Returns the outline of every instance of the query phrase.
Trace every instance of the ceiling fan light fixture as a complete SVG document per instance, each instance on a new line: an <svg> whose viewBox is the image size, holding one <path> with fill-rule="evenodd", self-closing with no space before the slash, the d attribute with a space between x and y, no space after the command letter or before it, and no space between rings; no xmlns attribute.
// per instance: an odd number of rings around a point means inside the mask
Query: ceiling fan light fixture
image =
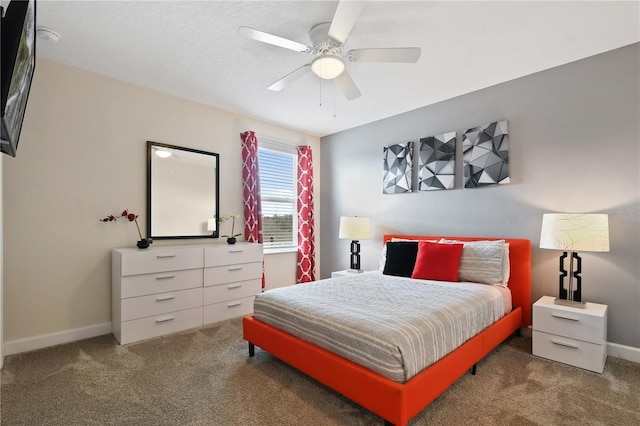
<svg viewBox="0 0 640 426"><path fill-rule="evenodd" d="M325 54L315 58L311 65L312 71L321 78L329 80L337 78L345 69L345 65L343 61L339 56L330 54Z"/></svg>

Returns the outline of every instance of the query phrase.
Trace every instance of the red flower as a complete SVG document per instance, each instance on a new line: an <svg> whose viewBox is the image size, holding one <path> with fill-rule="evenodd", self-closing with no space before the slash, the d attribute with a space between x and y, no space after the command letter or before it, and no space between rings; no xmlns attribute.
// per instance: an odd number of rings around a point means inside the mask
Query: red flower
<svg viewBox="0 0 640 426"><path fill-rule="evenodd" d="M143 239L141 233L139 226L137 222L138 215L131 213L128 212L128 210L123 210L120 216L118 216L110 215L102 219L100 219L100 221L105 222L110 222L115 221L120 218L124 218L131 222L135 222L137 229L139 235L141 240Z"/></svg>

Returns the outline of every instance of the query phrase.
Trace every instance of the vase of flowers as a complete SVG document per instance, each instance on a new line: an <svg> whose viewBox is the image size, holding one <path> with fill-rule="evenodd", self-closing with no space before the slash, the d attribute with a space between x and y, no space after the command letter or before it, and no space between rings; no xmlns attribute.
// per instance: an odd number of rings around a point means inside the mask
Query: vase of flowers
<svg viewBox="0 0 640 426"><path fill-rule="evenodd" d="M100 219L101 222L113 222L119 219L124 218L130 222L134 222L136 226L140 239L137 243L137 247L141 249L146 249L153 242L151 238L143 238L137 221L138 215L130 212L127 210L123 210L119 216L111 215L104 218Z"/></svg>
<svg viewBox="0 0 640 426"><path fill-rule="evenodd" d="M236 237L240 236L242 234L240 233L234 233L235 231L235 219L239 217L239 215L223 214L219 219L219 223L221 224L229 220L230 218L232 221L232 226L231 233L228 235L221 235L221 237L226 237L227 239L227 243L231 245L236 243L237 241Z"/></svg>

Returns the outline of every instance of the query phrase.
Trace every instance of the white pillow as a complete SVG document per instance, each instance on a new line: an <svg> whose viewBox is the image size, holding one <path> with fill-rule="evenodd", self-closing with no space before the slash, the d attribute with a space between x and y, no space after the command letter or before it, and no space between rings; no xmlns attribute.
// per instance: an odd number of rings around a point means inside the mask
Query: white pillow
<svg viewBox="0 0 640 426"><path fill-rule="evenodd" d="M383 273L384 269L386 263L386 259L387 247L386 242L383 246L382 253L381 251L381 256L379 264L379 271Z"/></svg>
<svg viewBox="0 0 640 426"><path fill-rule="evenodd" d="M504 240L486 241L462 241L441 239L439 243L462 243L464 245L459 268L459 281L466 281L482 283L506 287L509 279L510 271L508 245Z"/></svg>

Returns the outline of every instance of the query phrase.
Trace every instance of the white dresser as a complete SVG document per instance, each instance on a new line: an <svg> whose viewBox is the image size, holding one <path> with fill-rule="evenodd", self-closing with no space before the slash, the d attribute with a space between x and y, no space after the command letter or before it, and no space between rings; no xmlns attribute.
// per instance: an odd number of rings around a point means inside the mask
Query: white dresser
<svg viewBox="0 0 640 426"><path fill-rule="evenodd" d="M124 344L200 326L208 323L252 313L254 295L261 291L262 259L262 245L241 243L233 246L223 244L194 246L158 246L143 250L134 248L114 249L112 253L112 330L119 342ZM255 264L259 265L259 276L255 277ZM206 262L209 267L205 268L205 259L210 259ZM216 269L226 266L226 270ZM228 259L221 262L215 259ZM237 274L235 268L241 268Z"/></svg>
<svg viewBox="0 0 640 426"><path fill-rule="evenodd" d="M534 355L597 372L602 373L604 368L606 357L607 319L607 305L587 302L585 309L556 305L553 297L544 296L533 305L533 334L532 351Z"/></svg>
<svg viewBox="0 0 640 426"><path fill-rule="evenodd" d="M252 313L255 295L260 292L262 287L263 253L261 245L253 244L224 245L205 247L204 284L204 292L203 301L204 305L203 322L205 324Z"/></svg>

